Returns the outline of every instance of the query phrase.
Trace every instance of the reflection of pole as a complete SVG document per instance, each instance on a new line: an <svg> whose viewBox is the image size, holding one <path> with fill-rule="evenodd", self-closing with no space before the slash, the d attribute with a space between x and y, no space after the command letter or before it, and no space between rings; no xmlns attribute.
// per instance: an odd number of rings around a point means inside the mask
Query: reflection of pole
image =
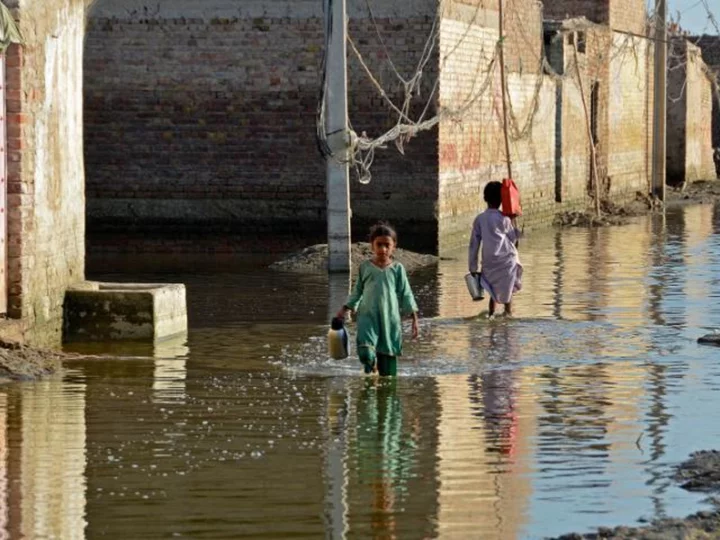
<svg viewBox="0 0 720 540"><path fill-rule="evenodd" d="M651 453L646 463L646 469L650 477L646 484L652 487L652 494L651 498L655 507L656 516L664 516L666 509L663 495L670 487L672 483L665 473L661 461L666 455L666 450L665 436L669 422L672 417L668 411L666 402L667 392L667 367L653 363L649 366L648 379L651 397L647 423L647 430L650 440L650 449Z"/></svg>
<svg viewBox="0 0 720 540"><path fill-rule="evenodd" d="M652 194L661 201L665 201L666 159L666 120L667 48L667 28L666 24L667 14L667 7L666 0L655 0L655 37L654 94L653 139Z"/></svg>
<svg viewBox="0 0 720 540"><path fill-rule="evenodd" d="M327 28L329 33L327 37L328 49L326 53L327 108L326 129L328 136L328 143L333 153L326 161L327 197L328 272L348 272L350 268L350 210L348 148L349 136L348 127L346 54L346 0L327 0L326 6Z"/></svg>
<svg viewBox="0 0 720 540"><path fill-rule="evenodd" d="M332 319L347 299L350 288L350 274L332 274L328 276L328 322Z"/></svg>
<svg viewBox="0 0 720 540"><path fill-rule="evenodd" d="M339 379L333 378L330 383L332 387L329 391L329 402L327 410L328 434L328 448L326 456L326 468L328 491L327 497L326 524L332 540L345 538L349 529L348 518L348 490L347 451L347 420L349 415L350 394L346 387L337 388Z"/></svg>

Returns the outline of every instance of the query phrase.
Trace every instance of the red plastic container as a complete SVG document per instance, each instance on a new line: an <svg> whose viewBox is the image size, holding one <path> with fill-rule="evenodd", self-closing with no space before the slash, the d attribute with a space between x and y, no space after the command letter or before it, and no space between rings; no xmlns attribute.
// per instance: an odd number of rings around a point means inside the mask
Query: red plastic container
<svg viewBox="0 0 720 540"><path fill-rule="evenodd" d="M502 207L502 213L510 218L514 218L522 215L522 210L519 191L516 185L512 179L507 178L502 181L501 195Z"/></svg>

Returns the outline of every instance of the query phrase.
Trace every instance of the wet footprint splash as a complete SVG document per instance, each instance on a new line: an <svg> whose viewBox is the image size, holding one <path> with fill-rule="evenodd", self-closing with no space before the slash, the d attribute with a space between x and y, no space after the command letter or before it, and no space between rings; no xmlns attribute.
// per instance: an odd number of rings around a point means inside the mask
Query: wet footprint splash
<svg viewBox="0 0 720 540"><path fill-rule="evenodd" d="M653 345L645 328L628 329L618 327L604 321L569 321L556 319L506 318L487 319L482 317L467 318L427 319L421 322L420 337L416 340L405 340L404 353L398 364L398 376L411 377L423 377L462 373L478 373L491 369L512 365L565 365L573 363L592 363L645 357ZM333 360L329 357L323 328L318 328L317 333L301 343L285 346L273 363L294 374L331 377L363 375L361 365L355 354L343 360Z"/></svg>

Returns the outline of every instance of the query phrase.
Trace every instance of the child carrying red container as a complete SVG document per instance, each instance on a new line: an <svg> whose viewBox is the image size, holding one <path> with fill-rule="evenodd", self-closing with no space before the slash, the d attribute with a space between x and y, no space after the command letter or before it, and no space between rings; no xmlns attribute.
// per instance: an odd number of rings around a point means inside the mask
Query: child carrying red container
<svg viewBox="0 0 720 540"><path fill-rule="evenodd" d="M489 208L474 219L469 246L468 263L470 273L476 274L478 270L478 255L482 245L482 271L480 275L480 283L490 295L488 315L492 317L495 313L497 304L505 304L505 315L512 316L512 301L514 293L521 290L523 269L516 246L520 235L508 214L512 212L513 218L520 214L519 193L511 179L504 184L496 181L490 182L484 188L484 199ZM503 205L503 213L499 210Z"/></svg>

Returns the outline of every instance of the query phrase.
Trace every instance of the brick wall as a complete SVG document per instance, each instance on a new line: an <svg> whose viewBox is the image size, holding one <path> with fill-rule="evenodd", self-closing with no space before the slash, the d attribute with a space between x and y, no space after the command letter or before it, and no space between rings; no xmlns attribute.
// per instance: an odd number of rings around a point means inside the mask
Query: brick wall
<svg viewBox="0 0 720 540"><path fill-rule="evenodd" d="M313 2L251 1L232 7L228 0L159 2L153 10L134 9L130 0L98 0L89 22L86 50L86 157L88 181L88 217L92 232L99 230L265 232L291 232L306 238L324 232L324 169L313 142L322 39L322 14ZM374 180L366 186L353 181L354 231L364 234L365 221L389 217L406 230L423 235L429 249L445 251L464 244L472 217L482 208L481 191L488 180L506 177L498 65L489 70L498 42L498 1L467 0L442 3L439 44L433 49L420 95L410 109L417 115L428 102L428 116L443 110L440 126L406 143L404 156L392 148L380 151L373 166ZM578 84L542 75L543 37L542 4L534 0L514 0L505 4L504 41L513 175L522 190L528 226L551 221L556 211L588 204L589 172L587 123ZM646 187L649 165L648 127L651 95L647 45L642 39L596 27L585 28L573 37L584 45L579 62L585 78L585 101L594 111L602 195L627 193ZM407 80L420 59L438 7L432 0L403 3L376 0L372 5L383 43L364 8L351 12L350 33L376 79L396 105L402 101L402 83L395 70ZM356 131L374 136L391 127L396 118L349 49L350 118ZM598 22L608 21L614 12L617 25L628 28L645 22L635 0L622 10L591 14ZM585 15L590 4L561 2L549 9ZM438 73L442 73L438 88L433 87Z"/></svg>
<svg viewBox="0 0 720 540"><path fill-rule="evenodd" d="M558 21L569 18L584 17L592 22L608 26L614 30L645 35L647 24L646 2L641 0L544 0L544 15L546 19Z"/></svg>
<svg viewBox="0 0 720 540"><path fill-rule="evenodd" d="M466 244L472 220L486 206L482 199L482 191L487 182L507 177L506 157L502 123L502 101L496 44L498 40L497 11L492 11L485 3L451 2L443 15L440 48L441 63L440 106L447 113L440 125L440 162L438 214L440 233L440 251L449 251ZM517 0L506 10L506 55L509 126L513 176L523 194L524 212L534 222L551 220L555 209L554 161L556 84L539 73L542 50L542 23L539 3ZM482 17L474 15L479 7L482 11Z"/></svg>
<svg viewBox="0 0 720 540"><path fill-rule="evenodd" d="M686 181L707 180L717 178L713 158L712 133L713 87L699 49L692 44L688 44L687 65L688 78L687 83L687 114Z"/></svg>
<svg viewBox="0 0 720 540"><path fill-rule="evenodd" d="M667 160L666 171L668 184L681 184L685 179L686 131L687 109L687 95L686 91L687 69L686 61L687 53L687 40L679 38L670 41L668 48L667 101L667 135L666 152Z"/></svg>
<svg viewBox="0 0 720 540"><path fill-rule="evenodd" d="M652 110L653 96L652 73L652 43L648 40L614 32L612 40L608 86L608 161L607 166L608 190L611 194L632 191L648 192L651 169L652 147Z"/></svg>
<svg viewBox="0 0 720 540"><path fill-rule="evenodd" d="M683 38L676 38L671 41L669 53L668 92L668 135L667 168L668 182L675 183L690 182L715 178L716 174L713 158L712 135L712 84L708 76L707 68L701 56L700 49Z"/></svg>
<svg viewBox="0 0 720 540"><path fill-rule="evenodd" d="M244 2L241 8L224 0L198 2L159 2L156 10L133 10L116 0L98 0L88 22L85 67L86 161L89 232L133 228L140 231L267 232L322 236L325 226L325 166L315 146L315 120L323 39L321 2ZM435 236L434 203L437 197L437 135L426 132L405 145L403 156L393 147L377 151L371 184L363 186L352 178L353 229L364 236L368 222L383 217ZM432 27L434 2L410 2L399 15L393 4L384 0L372 2L384 47L366 10L352 11L349 32L374 75L396 104L401 102L400 82L387 57L404 78L411 77ZM349 49L350 118L356 131L377 137L397 120ZM414 112L421 109L430 93L438 61L429 62L420 98L414 101Z"/></svg>
<svg viewBox="0 0 720 540"><path fill-rule="evenodd" d="M714 87L713 106L713 147L720 147L720 88L717 87L720 85L720 36L714 36L705 35L701 36L688 38L700 48L702 53L703 59L717 82Z"/></svg>
<svg viewBox="0 0 720 540"><path fill-rule="evenodd" d="M557 159L556 170L557 202L578 201L589 203L596 196L591 174L590 133L595 145L598 174L599 178L598 193L601 197L607 197L608 129L608 76L609 70L607 60L611 53L612 32L606 27L568 24L546 24L546 43L555 69L563 79L558 85L558 107L556 127L560 132L556 137Z"/></svg>
<svg viewBox="0 0 720 540"><path fill-rule="evenodd" d="M584 17L593 22L600 24L609 24L610 18L610 14L608 8L608 2L595 0L546 0L544 3L544 18L558 21L570 18Z"/></svg>
<svg viewBox="0 0 720 540"><path fill-rule="evenodd" d="M609 24L610 28L617 31L626 32L642 35L646 35L647 27L647 10L645 0L610 0L610 19Z"/></svg>
<svg viewBox="0 0 720 540"><path fill-rule="evenodd" d="M59 344L63 297L67 285L84 279L84 189L82 143L82 48L84 28L84 0L54 0L26 4L16 13L25 41L24 47L12 46L8 52L7 92L8 168L8 203L9 317L22 320L28 330L27 341L40 344Z"/></svg>

